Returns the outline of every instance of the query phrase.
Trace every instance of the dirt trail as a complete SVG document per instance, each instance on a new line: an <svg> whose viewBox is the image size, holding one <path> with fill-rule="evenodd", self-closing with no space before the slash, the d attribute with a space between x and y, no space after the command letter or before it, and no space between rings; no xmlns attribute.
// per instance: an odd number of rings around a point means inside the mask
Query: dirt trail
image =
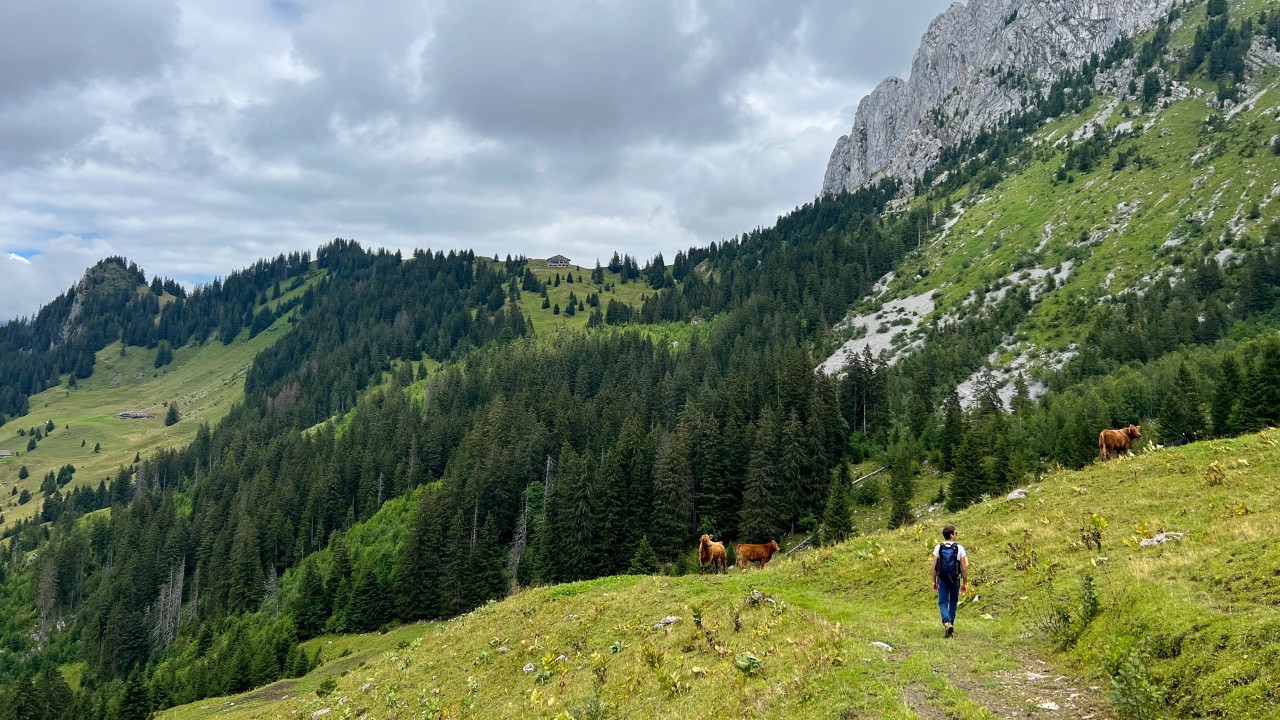
<svg viewBox="0 0 1280 720"><path fill-rule="evenodd" d="M1115 716L1107 699L1105 687L1094 682L1085 682L1057 672L1047 662L1029 657L1020 657L1021 670L1013 671L1000 671L982 678L966 675L953 668L934 668L935 673L946 674L953 685L962 690L975 702L999 718L1076 718L1080 720L1113 720ZM925 720L949 716L935 708L923 708L912 702L907 703ZM919 695L908 697L904 693L904 701L920 699Z"/></svg>

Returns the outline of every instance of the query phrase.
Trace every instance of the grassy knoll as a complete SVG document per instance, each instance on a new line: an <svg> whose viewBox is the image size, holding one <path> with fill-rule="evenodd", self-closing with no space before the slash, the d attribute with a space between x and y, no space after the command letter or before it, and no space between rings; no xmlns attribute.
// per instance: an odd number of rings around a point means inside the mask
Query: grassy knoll
<svg viewBox="0 0 1280 720"><path fill-rule="evenodd" d="M135 459L136 454L146 456L163 447L181 447L190 443L202 423L216 424L243 395L243 379L256 353L272 344L289 328L286 316L250 340L246 330L229 346L215 339L200 345L174 349L174 362L160 369L153 367L157 350L129 346L122 356L119 344L112 344L98 352L93 374L70 389L64 384L31 397L29 415L11 420L0 430L0 448L16 451L17 456L0 461L0 488L5 522L13 522L38 512L44 496L37 491L45 474L70 463L78 470L64 492L81 483L95 485ZM43 428L51 420L56 428L31 451L25 450L30 436L18 436L19 429ZM166 403L176 402L182 418L176 425L165 427ZM153 416L145 419L117 419L116 414L124 411L143 411ZM18 505L18 495L25 489L33 496L29 503ZM18 472L26 465L30 477L20 480Z"/></svg>
<svg viewBox="0 0 1280 720"><path fill-rule="evenodd" d="M605 284L591 283L591 272L595 262L588 266L572 266L568 268L547 268L545 260L529 260L529 268L540 281L545 282L551 307L542 309L542 297L538 293L522 292L520 306L531 321L536 335L547 335L561 328L585 328L592 309L589 305L585 305L588 295L593 292L599 294L601 313L605 310L610 299L629 305L638 313L644 297L654 293L641 278L622 284L620 274L609 272L606 267L604 273ZM583 302L585 309L577 311L575 315L569 316L563 313L568 304L570 292ZM573 273L575 283L566 283L565 278L568 273ZM554 286L554 278L559 273L562 282L558 287ZM560 314L554 314L553 309L558 304L561 310ZM604 289L606 285L610 287L608 291Z"/></svg>
<svg viewBox="0 0 1280 720"><path fill-rule="evenodd" d="M1159 707L1158 716L1275 717L1280 612L1271 596L1280 566L1277 432L1154 452L1076 472L1057 472L1030 486L1022 502L990 501L954 515L930 514L920 524L777 560L767 569L723 576L619 577L525 591L449 622L410 626L383 635L318 639L326 663L306 677L237 697L204 701L164 713L167 719L305 717L329 707L335 717L883 717L887 718L1136 717L1143 707ZM943 523L955 522L971 555L974 590L961 607L956 640L943 640L926 575L928 553ZM1189 532L1182 540L1148 548L1139 543L1161 530ZM1101 551L1082 542L1081 529L1100 528ZM663 628L653 627L667 615L683 618Z"/></svg>

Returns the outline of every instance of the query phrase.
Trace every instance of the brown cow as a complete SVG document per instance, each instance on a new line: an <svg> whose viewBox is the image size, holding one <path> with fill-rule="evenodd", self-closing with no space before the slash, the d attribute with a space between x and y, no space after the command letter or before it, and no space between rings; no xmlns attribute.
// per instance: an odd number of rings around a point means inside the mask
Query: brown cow
<svg viewBox="0 0 1280 720"><path fill-rule="evenodd" d="M705 572L709 565L717 573L727 571L727 556L724 543L713 541L711 535L705 534L701 536L699 553L701 570Z"/></svg>
<svg viewBox="0 0 1280 720"><path fill-rule="evenodd" d="M1118 430L1108 429L1102 430L1099 437L1099 451L1101 461L1106 461L1114 457L1129 454L1132 440L1141 437L1140 425L1131 425L1126 428Z"/></svg>
<svg viewBox="0 0 1280 720"><path fill-rule="evenodd" d="M768 563L772 556L780 548L775 539L766 544L754 544L738 543L735 547L737 568L746 569L751 562L758 561L762 569Z"/></svg>

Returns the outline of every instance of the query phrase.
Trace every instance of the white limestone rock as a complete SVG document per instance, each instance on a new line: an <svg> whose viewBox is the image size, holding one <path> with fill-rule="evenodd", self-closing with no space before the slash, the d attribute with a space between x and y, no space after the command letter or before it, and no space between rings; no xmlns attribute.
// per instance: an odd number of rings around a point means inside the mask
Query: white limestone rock
<svg viewBox="0 0 1280 720"><path fill-rule="evenodd" d="M1026 90L1005 81L1007 71L1039 80L1047 87L1061 72L1081 66L1094 53L1101 55L1117 40L1146 30L1169 12L1176 0L970 0L967 5L956 3L932 21L916 53L909 79L889 77L859 103L851 133L837 140L824 178L823 194L855 189L867 182L892 176L912 185L937 159L943 148L992 126L1009 113L1019 113ZM1262 64L1270 59L1261 47L1253 57Z"/></svg>

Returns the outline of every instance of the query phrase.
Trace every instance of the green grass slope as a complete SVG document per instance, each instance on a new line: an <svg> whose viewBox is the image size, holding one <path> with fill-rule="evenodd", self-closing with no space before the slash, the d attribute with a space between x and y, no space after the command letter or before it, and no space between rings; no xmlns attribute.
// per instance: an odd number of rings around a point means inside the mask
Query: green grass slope
<svg viewBox="0 0 1280 720"><path fill-rule="evenodd" d="M925 511L915 526L860 537L842 545L777 558L764 571L732 572L725 576L621 577L529 590L449 622L402 627L387 634L313 640L326 662L311 674L234 698L211 699L165 712L162 718L407 717L833 717L936 718L1049 717L1275 717L1280 695L1280 609L1272 597L1280 570L1279 433L1156 451L1075 472L1055 472L1030 487L1025 501L990 500L953 516ZM973 591L960 608L957 638L943 640L927 575L927 559L941 525L955 522L970 553ZM1143 548L1140 542L1163 530L1189 533L1180 540ZM1084 541L1097 528L1101 549ZM667 615L682 619L659 628Z"/></svg>
<svg viewBox="0 0 1280 720"><path fill-rule="evenodd" d="M29 415L9 420L0 430L0 448L10 450L16 455L0 461L0 500L6 525L37 514L45 496L38 491L44 475L70 463L78 470L70 484L61 490L65 494L77 485L95 485L115 474L121 466L132 464L137 454L147 456L162 448L189 445L202 423L214 425L243 397L244 377L255 355L288 331L288 317L282 317L266 330L250 339L246 330L229 346L215 339L200 345L175 349L173 363L158 369L154 367L157 350L129 346L122 356L119 344L112 344L97 353L93 374L70 389L65 383L31 397ZM50 420L56 427L31 451L25 450L31 436L18 436L19 430L43 429ZM164 426L167 404L176 401L182 419L173 426ZM120 419L115 416L123 411L142 411L152 416L144 419ZM271 303L285 302L306 287L289 292ZM32 499L24 504L17 503L22 490L30 491ZM19 479L21 467L27 467L29 478Z"/></svg>
<svg viewBox="0 0 1280 720"><path fill-rule="evenodd" d="M547 268L545 260L529 260L528 268L540 281L547 284L547 294L551 307L542 308L543 299L538 293L526 292L521 293L520 307L531 322L536 334L543 335L562 329L582 329L586 327L593 308L585 304L590 293L597 293L600 298L600 309L602 313L611 299L630 306L638 313L645 296L654 293L643 279L636 279L622 284L620 274L604 269L604 283L596 284L591 279L592 265L587 267L574 265L569 268ZM583 303L585 308L570 316L564 313L571 292ZM568 273L573 273L575 283L563 282ZM559 286L554 286L554 278L558 273L563 280ZM553 310L557 304L562 312L556 315Z"/></svg>

